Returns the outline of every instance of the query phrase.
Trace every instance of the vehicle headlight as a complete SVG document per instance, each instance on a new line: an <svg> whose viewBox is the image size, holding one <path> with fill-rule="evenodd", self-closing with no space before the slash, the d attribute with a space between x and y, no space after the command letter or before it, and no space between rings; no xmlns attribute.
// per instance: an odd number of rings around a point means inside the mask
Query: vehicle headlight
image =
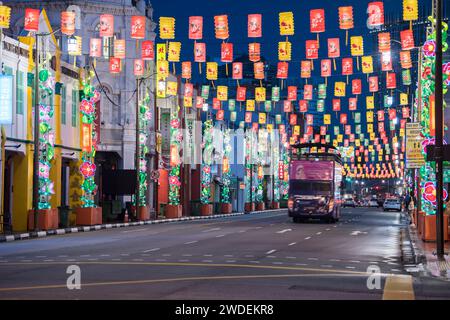
<svg viewBox="0 0 450 320"><path fill-rule="evenodd" d="M292 199L288 199L288 204L287 202L288 208L289 209L293 209L294 205L294 200Z"/></svg>

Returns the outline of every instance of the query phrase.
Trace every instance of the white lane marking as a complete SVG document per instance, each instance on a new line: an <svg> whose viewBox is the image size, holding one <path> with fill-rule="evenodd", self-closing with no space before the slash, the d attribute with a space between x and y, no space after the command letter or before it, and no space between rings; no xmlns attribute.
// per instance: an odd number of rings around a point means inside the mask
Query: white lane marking
<svg viewBox="0 0 450 320"><path fill-rule="evenodd" d="M33 260L19 260L22 262L31 262Z"/></svg>
<svg viewBox="0 0 450 320"><path fill-rule="evenodd" d="M322 232L317 232L316 235L318 235L322 234Z"/></svg>
<svg viewBox="0 0 450 320"><path fill-rule="evenodd" d="M37 258L46 258L48 256L34 256Z"/></svg>
<svg viewBox="0 0 450 320"><path fill-rule="evenodd" d="M330 265L321 265L321 267L326 268L331 268L334 266Z"/></svg>
<svg viewBox="0 0 450 320"><path fill-rule="evenodd" d="M281 234L292 231L292 229L285 229L281 230L276 232L276 233Z"/></svg>
<svg viewBox="0 0 450 320"><path fill-rule="evenodd" d="M167 257L171 256L171 254L162 254L162 256Z"/></svg>
<svg viewBox="0 0 450 320"><path fill-rule="evenodd" d="M191 254L182 254L182 256L186 257L190 257L193 255Z"/></svg>
<svg viewBox="0 0 450 320"><path fill-rule="evenodd" d="M291 242L293 243L288 244L288 246L292 246L296 244L296 242Z"/></svg>
<svg viewBox="0 0 450 320"><path fill-rule="evenodd" d="M111 255L107 254L103 254L99 256L103 257L108 257Z"/></svg>
<svg viewBox="0 0 450 320"><path fill-rule="evenodd" d="M52 262L55 260L51 259L47 259L43 261L47 262Z"/></svg>
<svg viewBox="0 0 450 320"><path fill-rule="evenodd" d="M255 230L262 229L264 227L254 227Z"/></svg>
<svg viewBox="0 0 450 320"><path fill-rule="evenodd" d="M66 259L67 262L72 262L76 261L76 259Z"/></svg>
<svg viewBox="0 0 450 320"><path fill-rule="evenodd" d="M221 235L217 235L216 238L224 237L226 235L223 234Z"/></svg>
<svg viewBox="0 0 450 320"><path fill-rule="evenodd" d="M391 271L395 272L399 272L402 270L396 269L391 269Z"/></svg>
<svg viewBox="0 0 450 320"><path fill-rule="evenodd" d="M151 249L143 251L145 253L152 252L160 250L160 248L154 248L152 249Z"/></svg>
<svg viewBox="0 0 450 320"><path fill-rule="evenodd" d="M274 250L271 250L265 253L268 255L273 253L277 251L273 249Z"/></svg>
<svg viewBox="0 0 450 320"><path fill-rule="evenodd" d="M121 233L126 233L135 232L144 231L148 229L142 228L141 229L137 229L124 231L121 231Z"/></svg>
<svg viewBox="0 0 450 320"><path fill-rule="evenodd" d="M209 232L221 230L221 228L213 228L211 229L210 229L202 231L203 232Z"/></svg>
<svg viewBox="0 0 450 320"><path fill-rule="evenodd" d="M227 263L234 263L237 261L235 260L226 260Z"/></svg>
<svg viewBox="0 0 450 320"><path fill-rule="evenodd" d="M336 225L332 227L336 228L338 226Z"/></svg>
<svg viewBox="0 0 450 320"><path fill-rule="evenodd" d="M270 255L268 255L267 258L276 258L276 256Z"/></svg>
<svg viewBox="0 0 450 320"><path fill-rule="evenodd" d="M355 269L355 267L353 266L347 266L344 268L351 269Z"/></svg>
<svg viewBox="0 0 450 320"><path fill-rule="evenodd" d="M185 245L192 244L198 242L198 240L194 240L196 241L192 241L184 243Z"/></svg>
<svg viewBox="0 0 450 320"><path fill-rule="evenodd" d="M233 257L235 255L231 255L227 254L229 255L224 255L224 257Z"/></svg>
<svg viewBox="0 0 450 320"><path fill-rule="evenodd" d="M359 235L360 234L367 234L367 232L364 232L357 230L352 232L351 231L350 235L355 236Z"/></svg>
<svg viewBox="0 0 450 320"><path fill-rule="evenodd" d="M202 262L208 263L212 263L214 261L210 260L202 260Z"/></svg>
<svg viewBox="0 0 450 320"><path fill-rule="evenodd" d="M308 240L312 237L306 237L305 240Z"/></svg>
<svg viewBox="0 0 450 320"><path fill-rule="evenodd" d="M87 254L85 255L80 255L80 257L89 257L91 255Z"/></svg>
<svg viewBox="0 0 450 320"><path fill-rule="evenodd" d="M257 264L261 262L257 261L251 260L253 261L249 261L249 263L256 263Z"/></svg>
<svg viewBox="0 0 450 320"><path fill-rule="evenodd" d="M328 261L337 262L342 261L339 259L331 259Z"/></svg>
<svg viewBox="0 0 450 320"><path fill-rule="evenodd" d="M360 263L360 261L356 260L350 260L350 262L355 263Z"/></svg>
<svg viewBox="0 0 450 320"><path fill-rule="evenodd" d="M308 260L315 261L320 260L317 258L311 257L313 258L308 258Z"/></svg>
<svg viewBox="0 0 450 320"><path fill-rule="evenodd" d="M306 266L309 264L301 263L297 263L294 265L301 266Z"/></svg>
<svg viewBox="0 0 450 320"><path fill-rule="evenodd" d="M376 261L371 261L368 263L373 264L378 264L378 262Z"/></svg>
<svg viewBox="0 0 450 320"><path fill-rule="evenodd" d="M181 262L187 262L190 260L186 259L181 259L177 261Z"/></svg>
<svg viewBox="0 0 450 320"><path fill-rule="evenodd" d="M129 256L129 254L119 254L122 256Z"/></svg>
<svg viewBox="0 0 450 320"><path fill-rule="evenodd" d="M296 259L296 257L291 256L287 256L286 259Z"/></svg>
<svg viewBox="0 0 450 320"><path fill-rule="evenodd" d="M87 260L92 261L98 261L98 259L96 258L90 258Z"/></svg>
<svg viewBox="0 0 450 320"><path fill-rule="evenodd" d="M272 264L280 265L284 264L281 262L273 262Z"/></svg>
<svg viewBox="0 0 450 320"><path fill-rule="evenodd" d="M324 229L327 231L328 231L332 230L329 228Z"/></svg>
<svg viewBox="0 0 450 320"><path fill-rule="evenodd" d="M119 258L116 258L112 259L112 261L121 261L121 259Z"/></svg>

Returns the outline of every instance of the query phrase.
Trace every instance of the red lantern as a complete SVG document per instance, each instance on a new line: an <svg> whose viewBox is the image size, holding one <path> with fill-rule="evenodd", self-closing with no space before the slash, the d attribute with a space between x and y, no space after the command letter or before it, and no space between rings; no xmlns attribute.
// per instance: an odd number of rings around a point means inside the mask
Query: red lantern
<svg viewBox="0 0 450 320"><path fill-rule="evenodd" d="M340 116L340 124L346 124L347 122L347 114L343 113L341 113Z"/></svg>
<svg viewBox="0 0 450 320"><path fill-rule="evenodd" d="M314 10L310 10L310 32L313 33L318 33L325 32L325 14L324 9L312 9Z"/></svg>
<svg viewBox="0 0 450 320"><path fill-rule="evenodd" d="M413 30L409 29L406 30L402 31L401 30L400 34L402 50L412 50L414 47L414 39Z"/></svg>
<svg viewBox="0 0 450 320"><path fill-rule="evenodd" d="M283 103L283 111L286 113L292 112L292 104L290 100L284 100Z"/></svg>
<svg viewBox="0 0 450 320"><path fill-rule="evenodd" d="M134 75L137 76L143 76L144 74L144 61L141 59L134 59Z"/></svg>
<svg viewBox="0 0 450 320"><path fill-rule="evenodd" d="M26 8L25 11L24 26L24 30L37 32L39 28L39 23L40 11L41 10L37 9Z"/></svg>
<svg viewBox="0 0 450 320"><path fill-rule="evenodd" d="M327 133L327 127L325 126L320 126L320 135L325 136Z"/></svg>
<svg viewBox="0 0 450 320"><path fill-rule="evenodd" d="M310 78L311 76L311 61L307 60L302 60L301 63L301 78Z"/></svg>
<svg viewBox="0 0 450 320"><path fill-rule="evenodd" d="M217 39L219 39L223 40L228 39L229 35L228 22L228 16L226 15L221 15L217 16L214 16L215 30L215 35Z"/></svg>
<svg viewBox="0 0 450 320"><path fill-rule="evenodd" d="M280 79L287 79L288 77L288 69L289 65L288 62L278 62L277 69L277 78Z"/></svg>
<svg viewBox="0 0 450 320"><path fill-rule="evenodd" d="M307 112L308 110L308 101L304 100L300 100L299 103L299 111L302 112Z"/></svg>
<svg viewBox="0 0 450 320"><path fill-rule="evenodd" d="M308 126L312 126L313 124L314 118L312 114L307 114L306 117L306 123Z"/></svg>
<svg viewBox="0 0 450 320"><path fill-rule="evenodd" d="M146 17L144 16L132 16L131 19L131 38L136 39L143 39L145 38L146 24Z"/></svg>
<svg viewBox="0 0 450 320"><path fill-rule="evenodd" d="M328 39L328 57L331 58L336 58L340 57L340 42L339 38L332 38Z"/></svg>
<svg viewBox="0 0 450 320"><path fill-rule="evenodd" d="M252 121L252 113L250 112L246 112L245 115L245 123L251 123Z"/></svg>
<svg viewBox="0 0 450 320"><path fill-rule="evenodd" d="M234 62L232 68L232 78L235 80L239 80L243 78L243 66L242 62Z"/></svg>
<svg viewBox="0 0 450 320"><path fill-rule="evenodd" d="M351 125L345 125L345 133L346 135L350 135L351 133Z"/></svg>
<svg viewBox="0 0 450 320"><path fill-rule="evenodd" d="M410 51L401 51L400 54L400 60L401 66L403 69L407 69L412 68L412 64Z"/></svg>
<svg viewBox="0 0 450 320"><path fill-rule="evenodd" d="M220 121L224 120L224 110L222 109L220 110L218 110L216 116L216 120Z"/></svg>
<svg viewBox="0 0 450 320"><path fill-rule="evenodd" d="M104 15L100 15L100 28L99 26L100 37L113 37L114 35L114 16L109 14L102 14Z"/></svg>
<svg viewBox="0 0 450 320"><path fill-rule="evenodd" d="M221 61L227 63L231 63L233 60L233 44L231 43L227 43L223 42L221 45Z"/></svg>
<svg viewBox="0 0 450 320"><path fill-rule="evenodd" d="M182 78L187 79L191 79L192 75L192 66L190 61L184 61L186 62L182 62Z"/></svg>
<svg viewBox="0 0 450 320"><path fill-rule="evenodd" d="M198 40L202 39L203 35L203 17L201 16L190 16L189 19L189 39L194 40Z"/></svg>
<svg viewBox="0 0 450 320"><path fill-rule="evenodd" d="M249 46L249 60L252 62L258 62L260 59L260 43L250 43Z"/></svg>
<svg viewBox="0 0 450 320"><path fill-rule="evenodd" d="M213 98L213 108L214 110L218 110L221 109L221 101L217 98Z"/></svg>
<svg viewBox="0 0 450 320"><path fill-rule="evenodd" d="M319 58L318 57L318 46L319 48L318 41L316 40L306 40L306 59L310 59L310 60Z"/></svg>
<svg viewBox="0 0 450 320"><path fill-rule="evenodd" d="M353 97L350 97L349 100L349 111L353 111L357 110L357 98Z"/></svg>
<svg viewBox="0 0 450 320"><path fill-rule="evenodd" d="M248 37L253 38L263 37L262 36L262 15L260 14L249 14L248 17Z"/></svg>
<svg viewBox="0 0 450 320"><path fill-rule="evenodd" d="M379 88L378 81L378 76L373 76L369 77L369 91L372 92L378 92Z"/></svg>
<svg viewBox="0 0 450 320"><path fill-rule="evenodd" d="M342 75L352 75L353 73L353 58L349 57L351 58L343 58L342 61Z"/></svg>
<svg viewBox="0 0 450 320"><path fill-rule="evenodd" d="M321 76L324 77L330 77L331 75L331 60L329 59L323 59L321 62Z"/></svg>
<svg viewBox="0 0 450 320"><path fill-rule="evenodd" d="M287 100L292 101L296 101L297 99L297 86L288 86L288 93Z"/></svg>
<svg viewBox="0 0 450 320"><path fill-rule="evenodd" d="M385 126L384 122L378 122L378 132L380 133L385 131Z"/></svg>
<svg viewBox="0 0 450 320"><path fill-rule="evenodd" d="M313 92L313 86L309 84L305 84L304 87L304 99L307 100L312 100Z"/></svg>
<svg viewBox="0 0 450 320"><path fill-rule="evenodd" d="M194 45L194 61L199 63L206 62L206 45L207 44L203 43L196 42Z"/></svg>
<svg viewBox="0 0 450 320"><path fill-rule="evenodd" d="M144 60L154 60L154 53L155 55L154 48L154 44L152 41L148 40L147 41L143 41L141 47L141 58Z"/></svg>
<svg viewBox="0 0 450 320"><path fill-rule="evenodd" d="M102 55L102 40L99 38L91 38L90 41L90 57L101 57Z"/></svg>
<svg viewBox="0 0 450 320"><path fill-rule="evenodd" d="M290 125L297 125L297 115L295 114L290 114L290 122L289 120Z"/></svg>
<svg viewBox="0 0 450 320"><path fill-rule="evenodd" d="M343 7L339 7L338 9L339 13L339 25L340 29L345 30L352 29L354 26L353 11L353 7L351 6L347 6Z"/></svg>
<svg viewBox="0 0 450 320"><path fill-rule="evenodd" d="M237 87L236 100L241 102L246 101L246 87L239 86L241 87Z"/></svg>
<svg viewBox="0 0 450 320"><path fill-rule="evenodd" d="M362 86L361 79L353 79L352 82L352 94L357 95L361 94L362 92Z"/></svg>
<svg viewBox="0 0 450 320"><path fill-rule="evenodd" d="M409 118L410 116L410 108L408 107L403 107L402 110L402 117L405 118Z"/></svg>
<svg viewBox="0 0 450 320"><path fill-rule="evenodd" d="M389 120L393 120L396 119L397 115L396 110L395 108L390 108L389 111Z"/></svg>
<svg viewBox="0 0 450 320"><path fill-rule="evenodd" d="M111 74L117 74L121 72L121 61L119 58L111 57L109 62L110 62L109 66L109 70Z"/></svg>
<svg viewBox="0 0 450 320"><path fill-rule="evenodd" d="M368 4L368 10L367 8L368 17L367 24L368 28L372 28L380 26L384 24L384 6L383 2L379 1L375 2L372 2Z"/></svg>
<svg viewBox="0 0 450 320"><path fill-rule="evenodd" d="M74 34L75 32L75 19L76 17L74 12L70 11L63 11L65 12L61 12L61 33L62 33L69 36Z"/></svg>
<svg viewBox="0 0 450 320"><path fill-rule="evenodd" d="M378 110L377 113L377 120L380 122L385 120L384 115L384 110Z"/></svg>
<svg viewBox="0 0 450 320"><path fill-rule="evenodd" d="M332 100L332 110L337 112L341 110L341 103L340 99L335 98L335 99Z"/></svg>
<svg viewBox="0 0 450 320"><path fill-rule="evenodd" d="M393 72L386 74L386 88L389 89L395 89L396 87L396 74Z"/></svg>

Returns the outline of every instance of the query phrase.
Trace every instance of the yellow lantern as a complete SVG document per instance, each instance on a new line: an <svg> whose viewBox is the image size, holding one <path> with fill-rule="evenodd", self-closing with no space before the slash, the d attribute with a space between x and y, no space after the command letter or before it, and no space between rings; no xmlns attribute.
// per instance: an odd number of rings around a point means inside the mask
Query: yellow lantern
<svg viewBox="0 0 450 320"><path fill-rule="evenodd" d="M330 125L331 123L331 115L329 114L324 114L324 124L326 125Z"/></svg>
<svg viewBox="0 0 450 320"><path fill-rule="evenodd" d="M157 61L157 76L160 78L166 79L168 77L169 73L169 65L167 60L163 60L161 61Z"/></svg>
<svg viewBox="0 0 450 320"><path fill-rule="evenodd" d="M255 111L255 100L246 100L246 111Z"/></svg>
<svg viewBox="0 0 450 320"><path fill-rule="evenodd" d="M367 96L366 99L366 109L374 109L374 96Z"/></svg>
<svg viewBox="0 0 450 320"><path fill-rule="evenodd" d="M217 86L217 99L221 101L227 101L228 99L228 87L226 86Z"/></svg>
<svg viewBox="0 0 450 320"><path fill-rule="evenodd" d="M177 82L173 81L168 81L167 84L167 89L166 91L168 96L176 96L177 94L178 85Z"/></svg>
<svg viewBox="0 0 450 320"><path fill-rule="evenodd" d="M180 61L181 43L182 42L169 42L168 55L168 61L171 62L178 62Z"/></svg>
<svg viewBox="0 0 450 320"><path fill-rule="evenodd" d="M165 98L166 96L166 85L165 78L157 76L157 97L160 98Z"/></svg>
<svg viewBox="0 0 450 320"><path fill-rule="evenodd" d="M82 53L82 38L79 36L73 36L68 39L68 54L72 56L80 56Z"/></svg>
<svg viewBox="0 0 450 320"><path fill-rule="evenodd" d="M373 60L372 56L363 56L362 59L362 70L364 74L374 73L373 72Z"/></svg>
<svg viewBox="0 0 450 320"><path fill-rule="evenodd" d="M373 123L373 111L368 111L366 114L367 122L369 123Z"/></svg>
<svg viewBox="0 0 450 320"><path fill-rule="evenodd" d="M192 107L193 105L193 97L189 97L185 96L184 95L183 100L184 107Z"/></svg>
<svg viewBox="0 0 450 320"><path fill-rule="evenodd" d="M284 42L279 42L278 47L278 56L280 61L290 61L291 59L291 43L288 41L282 41Z"/></svg>
<svg viewBox="0 0 450 320"><path fill-rule="evenodd" d="M215 62L207 62L207 79L210 80L217 80L218 76L218 64Z"/></svg>
<svg viewBox="0 0 450 320"><path fill-rule="evenodd" d="M255 100L258 102L262 102L266 100L266 89L263 87L256 87L255 90Z"/></svg>
<svg viewBox="0 0 450 320"><path fill-rule="evenodd" d="M293 12L283 12L279 13L279 19L280 35L285 36L294 35L294 19Z"/></svg>
<svg viewBox="0 0 450 320"><path fill-rule="evenodd" d="M351 55L354 56L363 56L364 54L363 41L363 37L361 36L353 36L350 38L351 50Z"/></svg>
<svg viewBox="0 0 450 320"><path fill-rule="evenodd" d="M367 126L367 132L372 133L374 133L373 127L373 123L368 123ZM372 138L369 139L373 140Z"/></svg>
<svg viewBox="0 0 450 320"><path fill-rule="evenodd" d="M157 61L160 61L167 60L167 47L165 43L158 43L157 46Z"/></svg>
<svg viewBox="0 0 450 320"><path fill-rule="evenodd" d="M346 93L346 83L344 82L335 82L335 96L338 97L345 97Z"/></svg>
<svg viewBox="0 0 450 320"><path fill-rule="evenodd" d="M408 105L408 95L405 93L400 93L400 105Z"/></svg>
<svg viewBox="0 0 450 320"><path fill-rule="evenodd" d="M175 18L171 17L161 17L160 16L159 21L160 38L165 40L174 39L175 37Z"/></svg>
<svg viewBox="0 0 450 320"><path fill-rule="evenodd" d="M259 124L265 124L266 122L266 113L259 113L259 115L258 120Z"/></svg>
<svg viewBox="0 0 450 320"><path fill-rule="evenodd" d="M410 21L417 20L418 18L418 0L403 0L403 20L406 21Z"/></svg>
<svg viewBox="0 0 450 320"><path fill-rule="evenodd" d="M10 20L11 8L6 6L0 6L0 29L5 28L9 28L10 24Z"/></svg>

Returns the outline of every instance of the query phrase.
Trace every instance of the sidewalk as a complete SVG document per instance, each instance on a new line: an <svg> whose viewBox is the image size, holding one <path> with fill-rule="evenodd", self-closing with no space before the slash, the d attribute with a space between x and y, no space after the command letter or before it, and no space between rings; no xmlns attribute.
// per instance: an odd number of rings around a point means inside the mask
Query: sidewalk
<svg viewBox="0 0 450 320"><path fill-rule="evenodd" d="M47 237L45 236L62 235L72 233L95 231L116 228L137 226L185 221L196 220L213 219L244 215L247 214L255 214L275 212L284 210L286 209L281 208L279 209L273 209L261 211L254 211L247 213L240 212L228 214L216 214L208 216L193 216L170 219L163 219L139 221L124 223L113 223L89 226L82 226L48 230L44 231L19 233L11 235L4 235L0 234L0 243L5 242L10 242L12 241L29 239Z"/></svg>

